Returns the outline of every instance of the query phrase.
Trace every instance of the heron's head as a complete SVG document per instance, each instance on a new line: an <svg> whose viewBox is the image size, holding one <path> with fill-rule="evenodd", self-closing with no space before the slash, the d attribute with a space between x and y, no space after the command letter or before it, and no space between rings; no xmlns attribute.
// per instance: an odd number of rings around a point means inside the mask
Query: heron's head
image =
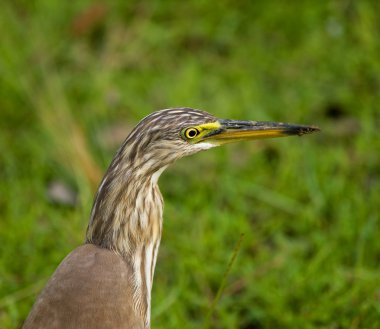
<svg viewBox="0 0 380 329"><path fill-rule="evenodd" d="M155 112L144 118L133 130L126 140L122 152L133 161L148 163L156 170L165 166L182 157L220 145L237 141L249 140L307 134L319 130L317 127L273 122L251 121L242 121L226 119L219 119L203 111L187 108L176 108L172 109L167 109Z"/></svg>
<svg viewBox="0 0 380 329"><path fill-rule="evenodd" d="M116 250L123 254L133 249L134 244L145 239L158 239L158 233L152 238L149 234L142 239L139 229L144 228L143 232L151 232L146 227L150 214L155 214L157 218L161 218L162 208L162 201L157 195L157 188L151 189L152 185L156 185L158 179L163 170L171 163L180 158L200 151L224 144L237 141L305 134L319 130L316 127L281 123L253 121L241 121L225 119L219 119L205 112L188 108L175 108L155 112L144 118L132 131L126 139L113 160L100 186L94 202L91 218L87 232L87 241ZM119 228L127 218L129 224L123 229Z"/></svg>

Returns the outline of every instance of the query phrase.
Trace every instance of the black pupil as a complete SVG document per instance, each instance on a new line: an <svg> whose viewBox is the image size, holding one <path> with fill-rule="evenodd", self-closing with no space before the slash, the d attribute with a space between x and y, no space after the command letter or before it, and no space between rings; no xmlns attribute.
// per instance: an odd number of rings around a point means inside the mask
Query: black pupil
<svg viewBox="0 0 380 329"><path fill-rule="evenodd" d="M191 138L196 136L196 130L194 129L192 129L188 131L188 136L191 137Z"/></svg>

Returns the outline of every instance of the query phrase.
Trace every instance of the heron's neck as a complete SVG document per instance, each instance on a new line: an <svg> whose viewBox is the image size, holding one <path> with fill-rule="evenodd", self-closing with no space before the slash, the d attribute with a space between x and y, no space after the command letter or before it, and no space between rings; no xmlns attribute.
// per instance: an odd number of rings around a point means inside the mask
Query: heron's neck
<svg viewBox="0 0 380 329"><path fill-rule="evenodd" d="M144 320L149 328L151 291L155 266L161 237L162 225L163 200L157 184L158 177L165 168L154 170L147 168L149 164L136 167L131 164L117 165L113 162L103 180L96 196L87 233L86 241L117 252L124 258L131 270L131 283L133 290L132 302L136 311Z"/></svg>

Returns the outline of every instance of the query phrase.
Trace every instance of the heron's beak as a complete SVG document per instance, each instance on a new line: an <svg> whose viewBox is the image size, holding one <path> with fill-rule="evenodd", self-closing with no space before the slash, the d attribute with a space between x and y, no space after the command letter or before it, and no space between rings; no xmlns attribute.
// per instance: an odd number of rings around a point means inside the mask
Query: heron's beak
<svg viewBox="0 0 380 329"><path fill-rule="evenodd" d="M226 120L217 120L220 125L217 129L214 129L204 136L203 139L218 145L237 141L269 138L290 136L291 135L297 135L299 136L321 130L315 126L310 126L293 124L259 121L248 121Z"/></svg>

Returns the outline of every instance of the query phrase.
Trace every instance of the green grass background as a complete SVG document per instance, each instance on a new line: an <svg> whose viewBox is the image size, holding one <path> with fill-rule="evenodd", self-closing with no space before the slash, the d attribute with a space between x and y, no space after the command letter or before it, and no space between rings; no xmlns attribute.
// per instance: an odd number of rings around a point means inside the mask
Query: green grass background
<svg viewBox="0 0 380 329"><path fill-rule="evenodd" d="M166 202L164 232L153 289L152 328L202 328L241 232L245 234L240 252L227 278L225 290L214 311L210 328L380 328L380 159L380 22L380 2L374 1L188 1L112 1L106 2L42 0L1 1L0 11L0 328L19 328L40 289L66 254L82 243L96 186L122 139L141 118L156 109L180 106L202 108L221 118L281 121L320 125L322 132L314 135L231 145L181 160L161 177L160 186ZM47 196L48 184L60 180L78 193L77 206L69 207L52 203Z"/></svg>

